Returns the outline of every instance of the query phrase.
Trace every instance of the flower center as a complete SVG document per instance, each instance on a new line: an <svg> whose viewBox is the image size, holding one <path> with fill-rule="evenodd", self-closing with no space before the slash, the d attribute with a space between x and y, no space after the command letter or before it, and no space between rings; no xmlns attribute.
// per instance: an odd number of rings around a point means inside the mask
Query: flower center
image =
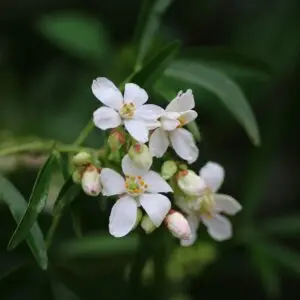
<svg viewBox="0 0 300 300"><path fill-rule="evenodd" d="M200 210L199 211L201 215L206 215L207 217L211 217L214 211L215 211L216 205L214 197L214 195L210 189L208 188L206 188L204 192L204 194L201 200Z"/></svg>
<svg viewBox="0 0 300 300"><path fill-rule="evenodd" d="M126 176L125 186L128 194L129 194L133 196L138 196L144 193L147 187L148 187L147 185L141 176Z"/></svg>
<svg viewBox="0 0 300 300"><path fill-rule="evenodd" d="M183 127L186 123L186 121L184 117L182 116L176 119L179 121L180 124L176 127L179 128Z"/></svg>
<svg viewBox="0 0 300 300"><path fill-rule="evenodd" d="M126 103L121 107L120 111L119 111L122 118L126 119L130 119L134 116L136 109L136 107L134 103L130 102L131 103Z"/></svg>

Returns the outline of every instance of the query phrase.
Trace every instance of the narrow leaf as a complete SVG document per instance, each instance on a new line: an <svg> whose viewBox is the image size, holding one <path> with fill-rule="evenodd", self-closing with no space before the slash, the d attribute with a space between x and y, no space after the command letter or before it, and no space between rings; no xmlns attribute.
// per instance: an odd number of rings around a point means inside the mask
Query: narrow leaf
<svg viewBox="0 0 300 300"><path fill-rule="evenodd" d="M65 208L67 206L73 201L80 192L81 191L81 187L80 185L76 185L73 181L72 176L70 176L65 182L61 189L55 202L52 214L56 216L62 214L62 212Z"/></svg>
<svg viewBox="0 0 300 300"><path fill-rule="evenodd" d="M46 203L48 196L52 175L53 167L55 163L55 157L52 153L43 166L40 170L35 182L29 201L26 211L18 225L10 240L8 245L8 249L10 250L16 247L19 243L23 241L26 237L33 225L36 221L38 216L44 207Z"/></svg>
<svg viewBox="0 0 300 300"><path fill-rule="evenodd" d="M223 73L218 71L213 68L206 66L196 62L180 60L175 62L166 70L165 75L168 77L197 85L204 88L217 95L245 129L254 144L259 146L260 142L260 136L256 120L251 108L245 96L240 88L233 80Z"/></svg>
<svg viewBox="0 0 300 300"><path fill-rule="evenodd" d="M108 42L107 40L106 33L102 25L98 20L85 15L72 12L67 13L57 13L44 16L38 21L37 26L38 31L42 33L47 39L54 43L58 47L67 52L80 58L89 60L93 59L98 61L106 52Z"/></svg>
<svg viewBox="0 0 300 300"><path fill-rule="evenodd" d="M174 0L144 0L142 6L141 11L139 16L139 20L137 28L136 37L138 45L136 62L135 69L139 69L142 65L143 60L150 48L156 33L159 28L161 21L162 17L166 10L167 10Z"/></svg>
<svg viewBox="0 0 300 300"><path fill-rule="evenodd" d="M117 239L113 237L103 234L99 234L99 235L84 237L80 239L73 240L62 243L58 250L60 254L65 256L72 257L82 257L99 256L116 254L125 253L131 253L135 251L137 247L138 243L138 239L136 235L131 235L126 237L122 239Z"/></svg>
<svg viewBox="0 0 300 300"><path fill-rule="evenodd" d="M257 241L252 244L251 253L253 264L256 268L261 278L261 281L267 295L271 298L275 298L279 296L280 292L280 280L279 276L278 269L274 261L269 257L268 253L264 252L264 247L262 246Z"/></svg>
<svg viewBox="0 0 300 300"><path fill-rule="evenodd" d="M284 236L292 234L299 234L300 232L300 215L287 215L289 216L285 216L269 219L263 223L262 228L263 232L270 234L280 235Z"/></svg>
<svg viewBox="0 0 300 300"><path fill-rule="evenodd" d="M3 201L7 204L16 222L20 222L27 208L27 204L24 198L14 186L13 184L6 179L0 175L0 196ZM32 252L37 262L42 269L47 269L48 261L47 253L44 239L43 234L37 222L35 222L31 228L26 236L26 241Z"/></svg>
<svg viewBox="0 0 300 300"><path fill-rule="evenodd" d="M63 154L56 150L53 153L55 156L59 166L64 179L67 180L69 176L68 167L68 155L63 156Z"/></svg>
<svg viewBox="0 0 300 300"><path fill-rule="evenodd" d="M164 72L174 59L178 52L179 47L180 43L178 42L172 42L166 46L161 50L147 63L145 65L141 70L133 74L127 81L128 82L129 80L138 84L146 88L151 88L154 84Z"/></svg>
<svg viewBox="0 0 300 300"><path fill-rule="evenodd" d="M266 254L273 259L279 264L299 274L300 274L300 255L296 252L284 246L278 244L265 242L263 246Z"/></svg>

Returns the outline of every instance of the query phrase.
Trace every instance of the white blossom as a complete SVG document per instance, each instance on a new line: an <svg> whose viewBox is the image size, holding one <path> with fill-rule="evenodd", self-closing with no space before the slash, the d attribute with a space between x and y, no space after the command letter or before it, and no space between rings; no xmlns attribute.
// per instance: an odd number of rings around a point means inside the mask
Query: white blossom
<svg viewBox="0 0 300 300"><path fill-rule="evenodd" d="M103 168L100 175L101 180L103 187L103 195L108 196L119 195L120 198L116 202L112 208L109 220L109 230L112 235L116 237L121 237L127 235L134 227L136 223L138 207L142 207L156 227L159 227L165 218L171 207L171 201L164 195L159 193L168 193L173 191L169 184L156 172L137 168L128 155L125 155L122 161L122 170L125 176L125 178L115 171L108 168Z"/></svg>
<svg viewBox="0 0 300 300"><path fill-rule="evenodd" d="M115 128L123 124L131 136L137 141L143 143L148 142L149 129L153 129L153 124L157 124L157 119L163 114L164 110L157 105L149 104L144 105L148 101L148 96L145 90L133 83L129 83L125 84L124 97L118 88L109 80L107 78L99 77L92 82L92 92L104 105L96 110L93 114L93 119L95 126L103 130L111 128Z"/></svg>
<svg viewBox="0 0 300 300"><path fill-rule="evenodd" d="M190 163L192 163L198 159L199 151L192 135L190 132L182 127L197 118L197 112L193 110L195 106L194 98L191 90L187 90L185 93L179 92L175 99L173 99L167 107L160 119L161 126L154 131L150 138L149 146L152 153L155 157L162 157L170 144L173 148L178 156Z"/></svg>
<svg viewBox="0 0 300 300"><path fill-rule="evenodd" d="M234 215L239 212L242 208L240 204L235 199L228 195L216 193L222 184L224 179L224 169L218 164L213 162L209 162L200 170L199 174L206 184L202 196L182 197L177 197L176 203L184 212L188 214L188 220L193 233L189 240L181 240L181 244L184 246L188 246L194 243L197 238L197 231L200 221L207 227L208 234L214 239L218 241L223 241L232 237L232 227L230 221L224 216L221 214Z"/></svg>

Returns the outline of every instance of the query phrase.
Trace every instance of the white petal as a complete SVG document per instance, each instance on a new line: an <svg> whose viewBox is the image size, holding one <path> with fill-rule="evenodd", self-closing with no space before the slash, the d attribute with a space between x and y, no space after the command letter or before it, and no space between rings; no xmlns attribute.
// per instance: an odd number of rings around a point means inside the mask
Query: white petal
<svg viewBox="0 0 300 300"><path fill-rule="evenodd" d="M216 163L212 162L207 162L201 169L199 173L199 174L203 179L207 185L211 188L213 192L216 192L221 186L224 180L225 174L224 168L220 165Z"/></svg>
<svg viewBox="0 0 300 300"><path fill-rule="evenodd" d="M123 177L115 171L111 169L107 168L103 168L100 174L100 178L103 188L102 192L104 196L109 196L121 194L125 192L126 192L125 183L125 181Z"/></svg>
<svg viewBox="0 0 300 300"><path fill-rule="evenodd" d="M167 105L166 111L177 112L182 112L190 110L194 108L195 106L194 98L193 95L192 90L187 90L185 93L179 92L177 96L172 100L168 106Z"/></svg>
<svg viewBox="0 0 300 300"><path fill-rule="evenodd" d="M121 198L116 202L112 208L111 213L109 219L109 230L110 234L116 237L122 237L126 235L134 228L137 218L137 204L135 200L128 196L126 196Z"/></svg>
<svg viewBox="0 0 300 300"><path fill-rule="evenodd" d="M173 191L170 185L157 173L153 171L150 171L144 175L143 174L143 178L146 184L148 185L147 192L154 193L166 193L173 192Z"/></svg>
<svg viewBox="0 0 300 300"><path fill-rule="evenodd" d="M187 247L192 245L196 242L197 238L197 230L199 226L200 220L196 217L198 216L193 215L189 215L188 217L187 215L187 219L189 223L192 233L192 234L191 238L187 240L183 240L182 238L181 242L180 240L181 246Z"/></svg>
<svg viewBox="0 0 300 300"><path fill-rule="evenodd" d="M185 213L189 215L192 214L193 214L193 212L190 207L189 204L189 202L183 197L177 197L179 196L175 197L177 196L173 197L175 198L175 203L180 209L181 210Z"/></svg>
<svg viewBox="0 0 300 300"><path fill-rule="evenodd" d="M148 140L149 131L147 127L145 122L137 120L132 120L125 120L124 123L126 129L133 138L137 141L141 143L146 143Z"/></svg>
<svg viewBox="0 0 300 300"><path fill-rule="evenodd" d="M141 176L147 173L148 171L149 170L137 168L134 163L130 158L128 154L127 154L123 157L122 162L122 170L125 175L134 176Z"/></svg>
<svg viewBox="0 0 300 300"><path fill-rule="evenodd" d="M163 221L169 211L171 207L171 203L169 199L165 196L160 194L144 194L140 196L140 203L143 208L146 212L156 227L159 227Z"/></svg>
<svg viewBox="0 0 300 300"><path fill-rule="evenodd" d="M121 119L118 113L113 109L109 107L100 107L100 108L96 110L93 114L93 121L96 127L101 128L99 129L105 130L109 128L113 128L118 127L121 123Z"/></svg>
<svg viewBox="0 0 300 300"><path fill-rule="evenodd" d="M124 98L124 102L126 103L130 103L133 102L136 106L138 108L144 104L148 100L148 96L145 90L133 83L129 83L125 84Z"/></svg>
<svg viewBox="0 0 300 300"><path fill-rule="evenodd" d="M223 241L231 238L232 234L232 227L230 221L225 217L218 214L216 214L216 215L210 218L205 217L201 217L201 218L203 222L207 227L208 232L210 236L214 239L218 241Z"/></svg>
<svg viewBox="0 0 300 300"><path fill-rule="evenodd" d="M154 130L161 126L161 123L158 121L146 120L144 121L149 131L150 130Z"/></svg>
<svg viewBox="0 0 300 300"><path fill-rule="evenodd" d="M195 143L194 139L191 133L185 129L181 128L179 128L169 133L170 137L171 143L177 155L184 159L190 164L196 161L198 157L199 153L199 150Z"/></svg>
<svg viewBox="0 0 300 300"><path fill-rule="evenodd" d="M152 121L156 120L164 114L164 109L156 105L150 104L145 104L147 105L143 105L137 109L135 114L134 119L149 120L149 121L152 120Z"/></svg>
<svg viewBox="0 0 300 300"><path fill-rule="evenodd" d="M92 87L92 91L95 96L104 104L108 106L117 110L119 110L121 107L123 103L123 98L121 93L117 87L111 81L106 78L102 77L96 78L98 79L93 80Z"/></svg>
<svg viewBox="0 0 300 300"><path fill-rule="evenodd" d="M239 212L242 208L242 206L232 197L228 195L222 194L215 194L216 211L223 212L230 215L234 215Z"/></svg>
<svg viewBox="0 0 300 300"><path fill-rule="evenodd" d="M171 131L177 128L180 124L180 122L176 119L172 119L164 117L162 117L161 120L162 128L167 131Z"/></svg>
<svg viewBox="0 0 300 300"><path fill-rule="evenodd" d="M155 130L150 137L149 146L150 151L154 157L162 157L167 150L167 149L169 145L169 141L168 137L166 133L163 129L159 128Z"/></svg>
<svg viewBox="0 0 300 300"><path fill-rule="evenodd" d="M183 125L185 125L189 123L197 118L198 114L197 112L193 110L189 110L189 111L183 113L180 117L183 122L184 120Z"/></svg>

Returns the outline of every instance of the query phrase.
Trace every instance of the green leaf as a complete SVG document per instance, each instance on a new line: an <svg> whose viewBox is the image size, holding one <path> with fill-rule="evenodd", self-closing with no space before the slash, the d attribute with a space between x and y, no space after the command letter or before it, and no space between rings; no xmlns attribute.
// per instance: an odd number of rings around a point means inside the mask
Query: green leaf
<svg viewBox="0 0 300 300"><path fill-rule="evenodd" d="M66 206L68 206L76 197L80 192L81 191L81 187L80 185L76 185L73 181L72 176L70 176L65 182L60 191L54 205L53 211L52 215L60 215Z"/></svg>
<svg viewBox="0 0 300 300"><path fill-rule="evenodd" d="M300 255L296 252L284 246L277 244L264 242L263 246L263 250L264 250L267 256L273 259L279 264L299 274L300 274Z"/></svg>
<svg viewBox="0 0 300 300"><path fill-rule="evenodd" d="M163 15L172 3L175 0L145 0L142 5L142 6L137 27L136 38L138 44L137 48L137 57L135 67L135 71L141 68L143 60L150 48L156 33L159 28L160 23Z"/></svg>
<svg viewBox="0 0 300 300"><path fill-rule="evenodd" d="M285 216L269 219L263 223L261 229L264 233L271 234L280 235L284 236L292 234L299 234L300 232L300 215L288 215L286 216Z"/></svg>
<svg viewBox="0 0 300 300"><path fill-rule="evenodd" d="M44 207L46 203L48 196L52 175L53 167L55 163L55 157L52 153L43 166L40 170L35 182L29 201L26 211L18 225L10 240L8 246L9 251L14 248L21 242L25 239L33 225L36 221L38 216Z"/></svg>
<svg viewBox="0 0 300 300"><path fill-rule="evenodd" d="M67 180L69 176L68 167L68 155L65 155L65 153L63 157L63 154L56 150L54 150L53 153L57 161L59 167L64 179Z"/></svg>
<svg viewBox="0 0 300 300"><path fill-rule="evenodd" d="M151 88L171 63L174 59L178 52L180 44L179 42L172 42L166 46L161 50L139 71L130 76L126 81L127 82L129 81L134 82L146 88Z"/></svg>
<svg viewBox="0 0 300 300"><path fill-rule="evenodd" d="M196 62L180 60L175 62L166 70L165 75L168 77L198 85L217 95L245 129L255 146L260 144L260 136L256 120L251 108L248 103L246 98L242 91L236 83L225 74L214 69Z"/></svg>
<svg viewBox="0 0 300 300"><path fill-rule="evenodd" d="M93 236L87 236L80 239L73 240L62 243L59 248L58 251L61 255L66 256L69 258L76 257L87 257L96 256L111 255L115 255L123 253L131 253L135 251L137 247L138 243L138 237L135 235L131 235L121 239L117 239L113 237L106 235L105 233Z"/></svg>
<svg viewBox="0 0 300 300"><path fill-rule="evenodd" d="M71 12L66 13L57 13L45 16L40 19L37 24L37 29L50 41L54 43L58 47L67 52L80 58L89 60L93 59L97 61L102 58L106 51L108 44L105 31L102 25L98 20L82 14Z"/></svg>
<svg viewBox="0 0 300 300"><path fill-rule="evenodd" d="M0 175L0 196L3 201L7 204L13 216L17 223L20 222L25 212L27 207L27 203L23 197L15 187L6 179ZM34 223L26 236L26 241L32 252L37 262L42 269L47 269L48 261L47 253L44 239L43 234L37 222Z"/></svg>
<svg viewBox="0 0 300 300"><path fill-rule="evenodd" d="M268 253L264 251L264 247L257 241L251 245L251 255L253 263L257 270L261 278L262 283L264 287L265 291L269 297L274 298L278 297L280 293L280 280L278 270L276 265L274 261L269 257Z"/></svg>

